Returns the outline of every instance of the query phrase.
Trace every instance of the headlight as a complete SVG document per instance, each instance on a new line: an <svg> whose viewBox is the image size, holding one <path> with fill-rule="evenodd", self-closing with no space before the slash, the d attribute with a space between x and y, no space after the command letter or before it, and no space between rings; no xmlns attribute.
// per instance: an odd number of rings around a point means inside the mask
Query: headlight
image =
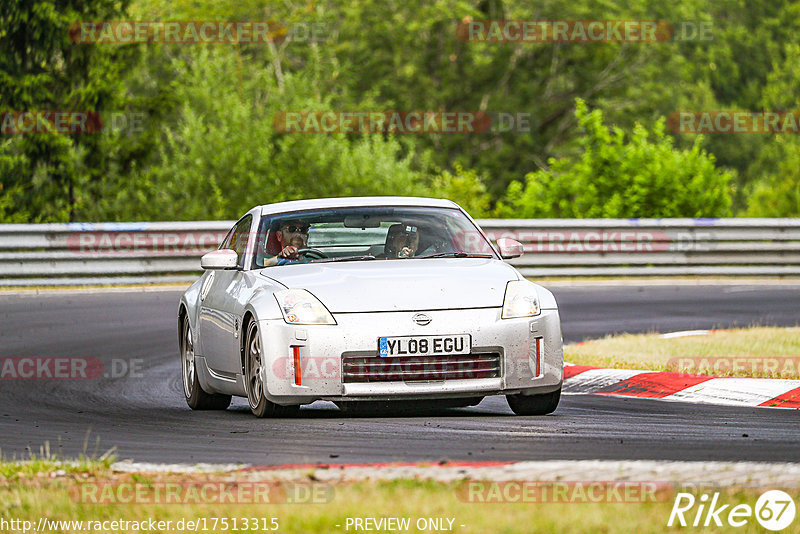
<svg viewBox="0 0 800 534"><path fill-rule="evenodd" d="M524 280L520 281L511 281L507 285L502 312L502 319L525 317L539 315L541 311L537 292L534 285L527 281Z"/></svg>
<svg viewBox="0 0 800 534"><path fill-rule="evenodd" d="M333 325L337 324L331 314L325 307L316 297L306 290L302 289L287 289L274 292L274 295L277 300L285 321L290 324L302 324L306 325L315 324L329 324Z"/></svg>

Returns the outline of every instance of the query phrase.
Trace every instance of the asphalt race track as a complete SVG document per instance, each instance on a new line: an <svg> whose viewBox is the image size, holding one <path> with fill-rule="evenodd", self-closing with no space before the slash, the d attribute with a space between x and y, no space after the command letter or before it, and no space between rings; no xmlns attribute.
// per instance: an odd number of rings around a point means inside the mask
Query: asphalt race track
<svg viewBox="0 0 800 534"><path fill-rule="evenodd" d="M795 410L709 406L652 400L566 394L554 415L535 418L514 417L502 397L488 398L475 408L444 410L432 414L355 417L343 414L326 402L303 409L299 417L279 420L257 419L249 414L245 399L237 399L227 412L191 412L184 402L180 381L175 315L180 291L140 291L94 293L0 294L0 358L87 357L109 362L115 358L135 362L136 376L64 380L0 379L0 451L5 458L26 457L48 442L51 452L64 456L100 454L115 446L117 458L144 461L191 463L201 462L266 464L436 461L440 460L511 461L543 459L622 459L800 461L800 413ZM800 284L741 284L552 287L561 307L565 343L616 332L668 331L754 325L800 325Z"/></svg>

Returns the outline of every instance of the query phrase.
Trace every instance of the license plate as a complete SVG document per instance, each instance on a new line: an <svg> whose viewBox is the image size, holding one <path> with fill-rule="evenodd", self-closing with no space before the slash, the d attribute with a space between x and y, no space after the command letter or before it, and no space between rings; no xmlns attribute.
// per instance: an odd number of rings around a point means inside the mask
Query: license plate
<svg viewBox="0 0 800 534"><path fill-rule="evenodd" d="M467 334L461 335L425 336L379 337L379 355L383 357L416 355L414 356L461 354L469 354L471 350L471 336Z"/></svg>

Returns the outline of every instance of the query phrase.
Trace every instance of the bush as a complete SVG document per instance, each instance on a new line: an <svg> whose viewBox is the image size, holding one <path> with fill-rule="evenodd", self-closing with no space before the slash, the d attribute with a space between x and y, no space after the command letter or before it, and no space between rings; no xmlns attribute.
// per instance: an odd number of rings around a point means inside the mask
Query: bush
<svg viewBox="0 0 800 534"><path fill-rule="evenodd" d="M455 164L455 174L445 170L435 177L430 189L426 194L433 197L449 199L459 204L474 218L490 217L490 206L491 198L484 183L475 170L464 170L461 165Z"/></svg>
<svg viewBox="0 0 800 534"><path fill-rule="evenodd" d="M744 216L753 217L800 217L800 143L796 139L784 137L777 137L771 145L765 148L759 159L765 163L765 169L774 165L774 170L765 171L766 176L755 183L748 199L748 205ZM773 165L766 165L768 159L772 159Z"/></svg>
<svg viewBox="0 0 800 534"><path fill-rule="evenodd" d="M273 118L279 111L336 109L332 101L315 94L316 80L285 72L280 86L269 68L241 74L235 53L226 49L201 50L194 55L174 60L175 76L182 82L176 86L176 97L181 104L173 121L163 123L156 133L159 139L153 164L108 184L108 193L91 218L115 217L119 220L196 220L236 218L255 205L304 198L374 195L412 195L421 193L421 172L412 165L414 153L393 136L299 133L279 133L273 128Z"/></svg>
<svg viewBox="0 0 800 534"><path fill-rule="evenodd" d="M601 110L589 112L585 103L579 98L576 102L576 116L583 132L577 141L582 153L576 158L549 159L550 168L527 174L524 183L512 182L497 209L498 216L516 218L617 218L666 217L717 217L730 215L730 188L731 172L715 168L715 158L700 147L702 140L699 136L689 150L674 149L672 138L667 135L663 118L657 122L651 133L638 123L629 137L618 127L609 128L604 125Z"/></svg>

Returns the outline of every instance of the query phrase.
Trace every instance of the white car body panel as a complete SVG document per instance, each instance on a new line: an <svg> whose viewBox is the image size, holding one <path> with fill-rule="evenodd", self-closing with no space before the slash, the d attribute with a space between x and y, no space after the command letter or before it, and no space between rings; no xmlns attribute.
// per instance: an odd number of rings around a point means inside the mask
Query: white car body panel
<svg viewBox="0 0 800 534"><path fill-rule="evenodd" d="M491 259L471 258L444 258L386 262L370 261L336 264L311 264L278 266L262 269L261 274L286 286L307 289L323 302L332 313L343 312L348 313L411 310L464 309L502 306L507 281L519 279L516 270L506 263Z"/></svg>

